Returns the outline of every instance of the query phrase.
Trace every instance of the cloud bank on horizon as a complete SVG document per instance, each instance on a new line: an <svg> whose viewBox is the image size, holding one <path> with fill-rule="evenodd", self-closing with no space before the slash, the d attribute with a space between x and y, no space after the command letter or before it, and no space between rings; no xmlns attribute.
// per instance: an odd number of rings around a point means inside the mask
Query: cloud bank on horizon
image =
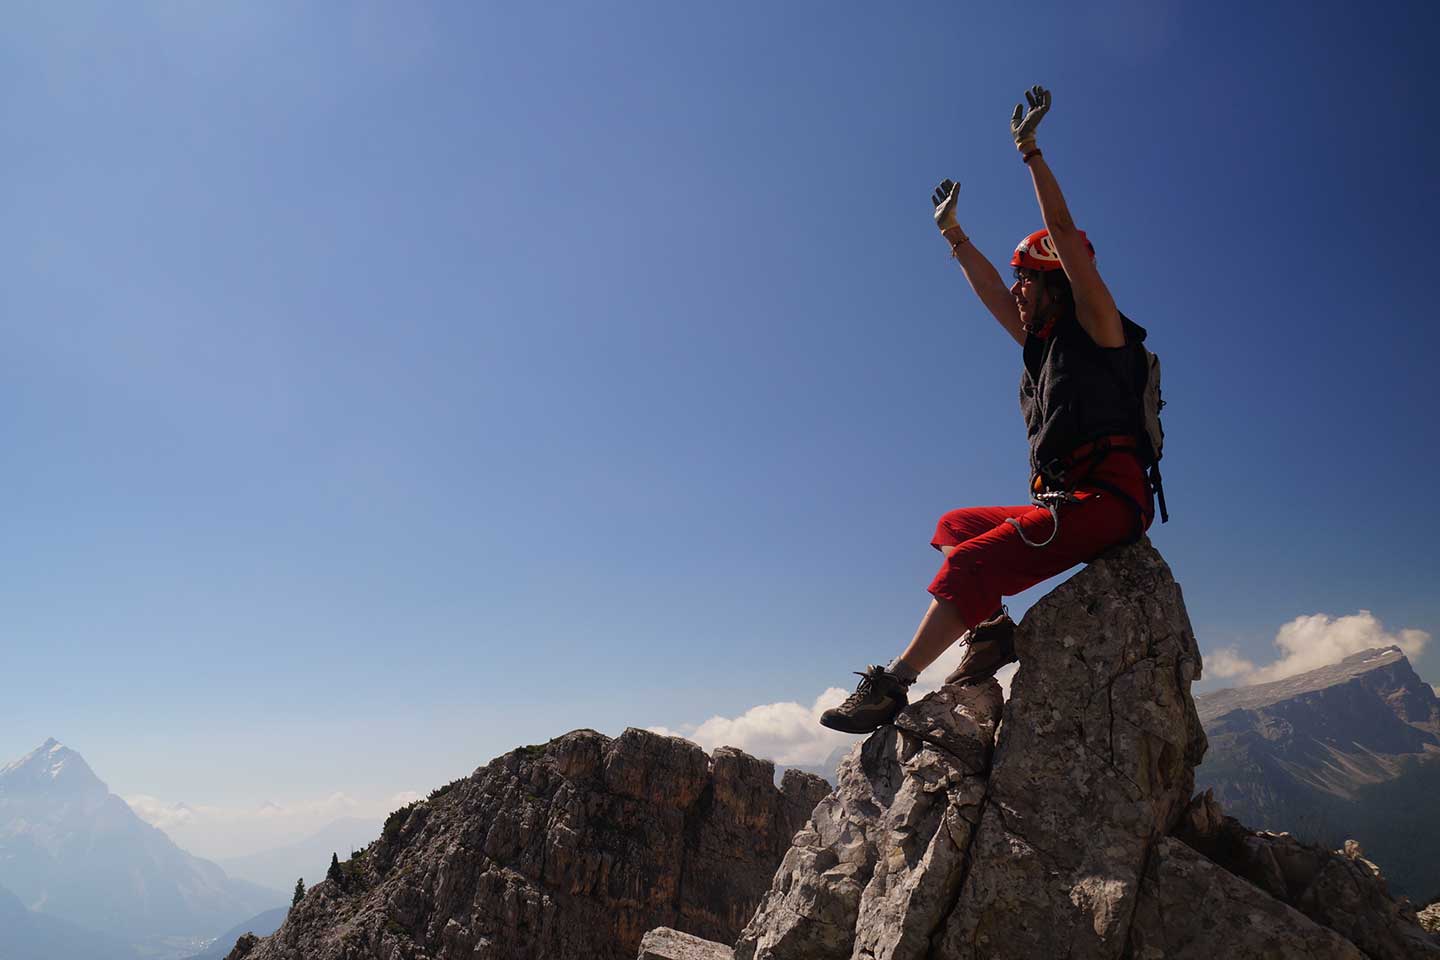
<svg viewBox="0 0 1440 960"><path fill-rule="evenodd" d="M1205 655L1205 671L1210 675L1235 681L1236 685L1244 686L1280 680L1336 662L1361 651L1380 647L1397 646L1410 658L1418 656L1430 641L1431 635L1423 630L1407 628L1394 633L1388 632L1370 610L1361 609L1358 613L1334 618L1320 613L1298 617L1280 627L1273 642L1281 654L1277 660L1262 666L1240 655L1235 646L1223 647Z"/></svg>

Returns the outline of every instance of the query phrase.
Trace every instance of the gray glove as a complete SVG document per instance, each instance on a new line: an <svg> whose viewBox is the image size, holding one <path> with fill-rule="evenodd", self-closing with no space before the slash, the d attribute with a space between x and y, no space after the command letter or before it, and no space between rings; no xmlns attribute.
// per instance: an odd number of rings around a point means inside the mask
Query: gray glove
<svg viewBox="0 0 1440 960"><path fill-rule="evenodd" d="M957 225L956 209L960 185L946 178L936 188L932 194L932 202L935 206L934 217L937 225L942 231Z"/></svg>
<svg viewBox="0 0 1440 960"><path fill-rule="evenodd" d="M1036 84L1025 94L1029 107L1028 111L1018 103L1015 108L1010 123L1012 135L1018 149L1025 150L1034 147L1037 127L1050 107L1051 99L1051 92Z"/></svg>

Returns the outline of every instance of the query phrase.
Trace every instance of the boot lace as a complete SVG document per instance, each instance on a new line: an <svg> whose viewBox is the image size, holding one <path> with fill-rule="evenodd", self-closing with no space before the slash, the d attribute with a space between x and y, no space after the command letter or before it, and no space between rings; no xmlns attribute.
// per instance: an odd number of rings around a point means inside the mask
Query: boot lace
<svg viewBox="0 0 1440 960"><path fill-rule="evenodd" d="M875 687L875 683L884 673L884 668L878 665L874 665L864 672L853 672L862 678L854 692L841 704L841 709L852 709L868 699Z"/></svg>
<svg viewBox="0 0 1440 960"><path fill-rule="evenodd" d="M964 648L970 646L973 642L974 628L969 629L955 642L959 647ZM1008 606L1003 603L997 612L985 621L987 623L1003 616L1009 618Z"/></svg>

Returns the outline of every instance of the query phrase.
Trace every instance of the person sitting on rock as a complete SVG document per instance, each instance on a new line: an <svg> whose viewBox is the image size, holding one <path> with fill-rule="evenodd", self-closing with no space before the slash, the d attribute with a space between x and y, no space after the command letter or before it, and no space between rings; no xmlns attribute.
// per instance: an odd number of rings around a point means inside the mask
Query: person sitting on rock
<svg viewBox="0 0 1440 960"><path fill-rule="evenodd" d="M1036 144L1036 128L1051 106L1050 92L1038 86L1027 92L1028 110L1017 104L1010 123L1015 144L1030 171L1045 226L1022 240L1011 259L1015 282L1007 288L997 270L974 246L955 219L959 185L943 179L933 196L935 220L977 297L1024 350L1020 400L1029 438L1032 504L965 508L943 514L931 542L946 558L928 590L934 599L905 651L886 666L869 666L851 697L819 718L827 728L866 734L889 722L907 705L907 687L959 637L967 645L962 662L946 683L981 682L1015 659L1013 622L1000 601L1092 558L1112 545L1140 540L1154 517L1153 495L1142 460L1144 419L1140 397L1146 380L1145 330L1121 314L1095 265L1093 247L1074 223L1056 180Z"/></svg>

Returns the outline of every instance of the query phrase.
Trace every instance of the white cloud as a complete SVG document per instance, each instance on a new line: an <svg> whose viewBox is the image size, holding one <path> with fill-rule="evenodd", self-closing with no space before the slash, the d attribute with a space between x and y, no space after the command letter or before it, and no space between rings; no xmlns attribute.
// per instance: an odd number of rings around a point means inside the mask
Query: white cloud
<svg viewBox="0 0 1440 960"><path fill-rule="evenodd" d="M126 798L126 802L141 819L162 830L168 832L193 822L196 813L183 803L168 803L157 798L146 795L134 795Z"/></svg>
<svg viewBox="0 0 1440 960"><path fill-rule="evenodd" d="M1206 671L1219 677L1236 678L1243 685L1276 681L1334 663L1352 654L1373 648L1397 646L1411 658L1420 654L1431 639L1430 634L1422 630L1406 628L1393 633L1387 631L1371 611L1362 609L1356 614L1332 618L1324 613L1301 616L1285 624L1278 630L1274 643L1281 654L1277 660L1260 667L1240 655L1233 646L1207 653L1205 660Z"/></svg>
<svg viewBox="0 0 1440 960"><path fill-rule="evenodd" d="M755 756L767 758L784 765L820 765L838 747L855 738L821 726L818 721L822 712L841 703L850 692L837 687L831 687L822 692L808 707L796 702L778 702L751 707L739 716L732 718L714 716L695 727L683 726L679 735L696 742L708 752L723 744L736 747Z"/></svg>
<svg viewBox="0 0 1440 960"><path fill-rule="evenodd" d="M1221 678L1230 678L1241 677L1254 672L1257 668L1254 662L1239 655L1237 647L1231 646L1216 650L1205 655L1204 660L1204 673Z"/></svg>
<svg viewBox="0 0 1440 960"><path fill-rule="evenodd" d="M390 797L385 803L387 811L394 811L410 804L424 799L425 795L415 791L403 791Z"/></svg>

